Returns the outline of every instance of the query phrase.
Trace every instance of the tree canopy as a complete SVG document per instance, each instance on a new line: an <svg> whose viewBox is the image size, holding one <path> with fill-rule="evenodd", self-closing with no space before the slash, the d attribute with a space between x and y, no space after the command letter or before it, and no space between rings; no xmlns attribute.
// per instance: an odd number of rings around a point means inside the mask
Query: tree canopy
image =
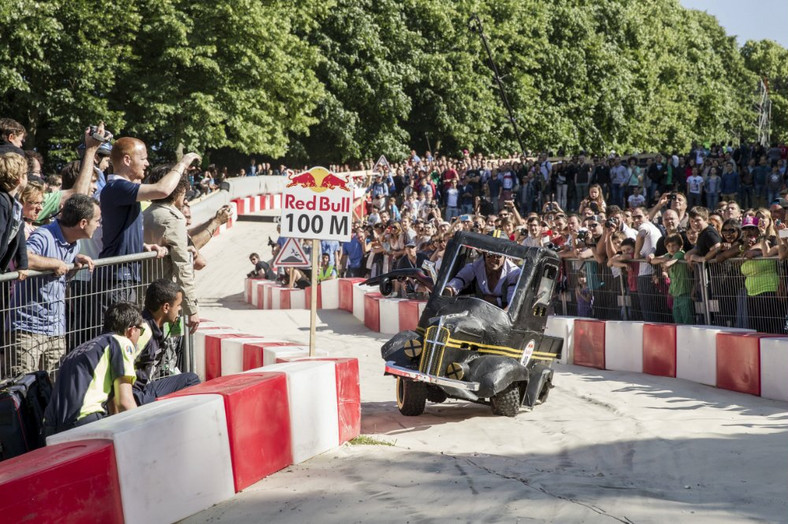
<svg viewBox="0 0 788 524"><path fill-rule="evenodd" d="M773 102L772 139L788 141L788 50L771 41L748 41L741 49L710 14L682 8L676 0L550 0L219 0L209 3L180 0L119 0L109 4L91 0L6 0L0 6L0 115L17 119L29 129L28 147L36 147L52 160L71 159L83 127L102 119L113 132L141 137L158 157L170 158L192 149L209 154L218 150L305 163L345 162L385 154L399 159L411 149L433 148L452 155L462 149L499 153L519 151L518 140L499 95L480 35L469 28L469 18L478 13L527 149L532 150L644 151L686 149L692 141L730 141L755 139L758 78L766 79Z"/></svg>

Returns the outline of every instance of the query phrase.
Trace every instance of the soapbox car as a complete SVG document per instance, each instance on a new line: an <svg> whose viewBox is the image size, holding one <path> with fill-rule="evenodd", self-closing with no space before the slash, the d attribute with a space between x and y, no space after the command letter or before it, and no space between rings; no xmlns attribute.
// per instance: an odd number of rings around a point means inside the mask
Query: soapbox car
<svg viewBox="0 0 788 524"><path fill-rule="evenodd" d="M522 407L530 408L545 401L553 384L552 362L561 356L563 339L543 335L547 312L559 274L559 260L553 251L541 248L528 248L505 239L460 231L450 240L438 274L428 263L424 270L400 270L367 280L367 285L379 285L383 294L391 293L391 280L410 278L433 289L416 330L400 332L382 346L381 354L385 362L385 374L395 376L397 405L402 415L415 416L423 413L427 400L439 403L451 398L490 405L494 414L514 417ZM484 273L468 282L469 264L486 264L488 256L498 260L503 256L508 274L497 297L482 294L486 291L478 281L487 277Z"/></svg>

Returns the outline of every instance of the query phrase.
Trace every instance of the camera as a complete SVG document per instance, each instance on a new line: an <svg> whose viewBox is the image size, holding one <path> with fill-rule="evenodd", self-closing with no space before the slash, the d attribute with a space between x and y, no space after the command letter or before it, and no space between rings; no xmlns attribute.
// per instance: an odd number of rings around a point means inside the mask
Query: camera
<svg viewBox="0 0 788 524"><path fill-rule="evenodd" d="M674 202L677 198L677 192L671 192L669 195L668 199L669 203L670 203Z"/></svg>
<svg viewBox="0 0 788 524"><path fill-rule="evenodd" d="M269 235L268 240L268 245L269 247L273 247L277 246L277 242L273 241L271 237Z"/></svg>
<svg viewBox="0 0 788 524"><path fill-rule="evenodd" d="M619 223L617 218L615 217L611 217L606 220L605 225L606 228L614 229L618 227Z"/></svg>
<svg viewBox="0 0 788 524"><path fill-rule="evenodd" d="M100 142L107 142L112 141L113 135L110 131L104 130L103 135L98 133L98 126L92 124L89 128L89 133L92 138Z"/></svg>
<svg viewBox="0 0 788 524"><path fill-rule="evenodd" d="M588 230L579 230L577 234L577 239L581 241L585 241L587 239L589 232Z"/></svg>

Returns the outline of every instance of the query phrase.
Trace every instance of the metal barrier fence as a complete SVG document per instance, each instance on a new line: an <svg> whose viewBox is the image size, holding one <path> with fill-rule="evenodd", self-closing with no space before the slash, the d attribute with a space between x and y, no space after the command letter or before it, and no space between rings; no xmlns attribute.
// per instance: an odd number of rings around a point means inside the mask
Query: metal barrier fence
<svg viewBox="0 0 788 524"><path fill-rule="evenodd" d="M0 379L11 378L23 373L41 369L49 372L54 380L62 357L70 350L102 333L103 312L110 304L122 301L133 302L142 309L147 285L163 276L163 259L156 259L153 251L140 254L94 260L95 267L92 273L86 268L77 270L71 264L66 275L59 277L52 271L27 271L28 277L20 281L18 271L0 275L0 318L2 325L0 336ZM185 336L180 349L180 370L191 370L191 336Z"/></svg>
<svg viewBox="0 0 788 524"><path fill-rule="evenodd" d="M644 260L634 260L626 271L608 267L593 260L566 259L563 264L564 277L562 285L554 300L554 311L559 314L609 320L644 320L652 322L682 323L747 328L766 333L783 334L787 332L788 294L786 287L788 272L788 263L774 258L732 259L719 263L689 264L679 261L689 269L677 291L690 292L674 296L670 292L671 281L660 266L651 266L654 274L648 275ZM673 317L678 309L678 318Z"/></svg>

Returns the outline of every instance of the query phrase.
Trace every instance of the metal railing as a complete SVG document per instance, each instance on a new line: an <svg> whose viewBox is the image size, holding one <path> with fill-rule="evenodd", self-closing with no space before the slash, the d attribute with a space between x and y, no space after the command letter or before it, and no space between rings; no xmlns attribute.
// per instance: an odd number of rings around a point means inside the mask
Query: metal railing
<svg viewBox="0 0 788 524"><path fill-rule="evenodd" d="M740 259L736 258L717 263L691 264L681 261L688 269L684 289L689 291L689 295L673 296L670 291L670 280L660 266L653 266L653 276L637 276L640 271L639 264L648 264L643 260L633 260L629 269L623 271L610 268L593 260L564 259L562 284L554 300L554 311L558 314L608 320L632 320L748 328L764 333L781 334L787 333L788 294L786 286L788 274L788 262L772 258ZM586 292L577 287L580 275L586 278Z"/></svg>
<svg viewBox="0 0 788 524"><path fill-rule="evenodd" d="M59 278L51 271L26 271L27 277L20 281L18 272L0 274L0 379L10 378L30 371L47 370L55 380L61 358L72 349L102 333L103 313L110 304L122 301L132 302L143 308L146 288L151 282L164 276L164 259L156 259L153 251L139 254L95 260L93 273L86 268L75 270L73 265L69 265L67 274ZM185 336L179 350L179 369L190 370L192 361L191 336Z"/></svg>

